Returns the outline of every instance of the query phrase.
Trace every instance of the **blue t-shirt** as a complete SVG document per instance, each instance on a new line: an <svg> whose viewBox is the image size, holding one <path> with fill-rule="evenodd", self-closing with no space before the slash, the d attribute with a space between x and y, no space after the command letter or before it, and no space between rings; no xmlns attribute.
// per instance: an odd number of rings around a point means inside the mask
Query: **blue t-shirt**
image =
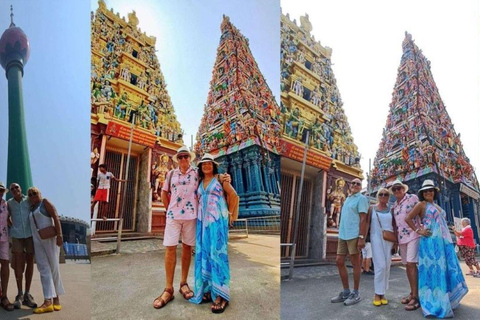
<svg viewBox="0 0 480 320"><path fill-rule="evenodd" d="M368 210L368 199L359 192L348 197L342 207L340 223L339 232L339 238L343 240L349 240L357 238L359 236L360 226L360 214L366 214Z"/></svg>

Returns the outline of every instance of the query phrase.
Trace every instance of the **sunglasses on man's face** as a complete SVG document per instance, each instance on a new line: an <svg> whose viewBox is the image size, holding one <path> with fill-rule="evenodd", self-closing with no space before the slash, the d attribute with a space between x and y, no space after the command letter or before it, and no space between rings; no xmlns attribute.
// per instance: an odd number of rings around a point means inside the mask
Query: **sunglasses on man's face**
<svg viewBox="0 0 480 320"><path fill-rule="evenodd" d="M351 182L351 185L354 186L360 186L361 184L361 182Z"/></svg>
<svg viewBox="0 0 480 320"><path fill-rule="evenodd" d="M187 159L191 157L188 155L182 155L184 156L180 155L176 157L178 158L176 159L182 160L183 159Z"/></svg>
<svg viewBox="0 0 480 320"><path fill-rule="evenodd" d="M402 190L404 188L402 187L393 187L392 190L393 191L395 192L396 191Z"/></svg>
<svg viewBox="0 0 480 320"><path fill-rule="evenodd" d="M381 193L380 192L379 197L386 197L390 195L387 193Z"/></svg>
<svg viewBox="0 0 480 320"><path fill-rule="evenodd" d="M20 188L18 185L17 186L13 186L10 190L12 191Z"/></svg>

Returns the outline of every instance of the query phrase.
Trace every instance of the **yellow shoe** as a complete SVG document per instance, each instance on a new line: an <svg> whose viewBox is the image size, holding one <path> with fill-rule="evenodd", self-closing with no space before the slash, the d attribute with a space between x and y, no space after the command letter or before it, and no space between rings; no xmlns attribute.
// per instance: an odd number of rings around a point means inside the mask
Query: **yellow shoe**
<svg viewBox="0 0 480 320"><path fill-rule="evenodd" d="M375 300L374 298L373 303L373 305L377 306L381 306L382 305L381 300Z"/></svg>
<svg viewBox="0 0 480 320"><path fill-rule="evenodd" d="M33 313L38 314L50 312L52 312L54 311L54 307L53 304L49 304L51 305L41 308L43 307L39 307L35 309L34 309Z"/></svg>
<svg viewBox="0 0 480 320"><path fill-rule="evenodd" d="M388 304L388 300L384 298L383 298L380 300L382 305L387 305Z"/></svg>
<svg viewBox="0 0 480 320"><path fill-rule="evenodd" d="M55 311L59 311L63 308L62 307L60 304L56 305L54 303L53 308Z"/></svg>

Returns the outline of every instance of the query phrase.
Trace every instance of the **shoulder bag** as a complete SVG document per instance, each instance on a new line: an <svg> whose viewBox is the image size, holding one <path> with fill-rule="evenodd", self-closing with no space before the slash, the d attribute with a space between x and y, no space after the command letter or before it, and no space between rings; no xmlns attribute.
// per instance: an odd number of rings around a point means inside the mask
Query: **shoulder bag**
<svg viewBox="0 0 480 320"><path fill-rule="evenodd" d="M32 215L35 225L36 229L39 234L40 238L45 240L46 239L52 238L56 236L57 236L57 231L55 227L56 226L50 226L45 228L39 229L35 218L35 215L32 211Z"/></svg>
<svg viewBox="0 0 480 320"><path fill-rule="evenodd" d="M378 214L379 213L375 210L376 215L381 229L382 231L382 235L384 240L395 243L398 241L396 236L394 232L386 230L384 230L381 224ZM392 219L394 218L393 216Z"/></svg>

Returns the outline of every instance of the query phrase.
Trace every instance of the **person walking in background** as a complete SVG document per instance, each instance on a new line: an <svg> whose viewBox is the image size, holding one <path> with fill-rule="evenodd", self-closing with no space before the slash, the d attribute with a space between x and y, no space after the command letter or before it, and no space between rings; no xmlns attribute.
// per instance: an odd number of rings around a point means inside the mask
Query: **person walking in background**
<svg viewBox="0 0 480 320"><path fill-rule="evenodd" d="M34 310L34 313L43 313L56 311L60 311L62 307L59 300L59 296L65 293L60 275L59 262L60 247L63 243L63 236L60 221L56 210L52 203L46 199L42 198L40 191L34 187L28 188L28 198L31 205L30 219L30 223L36 255L37 268L40 274L41 281L44 297L44 303L39 307ZM57 235L46 239L42 239L38 230L54 226Z"/></svg>
<svg viewBox="0 0 480 320"><path fill-rule="evenodd" d="M420 239L420 237L414 230L421 226L417 218L413 222L415 228L413 229L404 221L410 212L418 202L418 197L413 194L407 194L408 189L408 185L404 184L398 178L391 186L390 190L391 190L396 199L392 208L397 228L397 233L400 253L402 260L402 264L406 266L406 272L410 287L410 294L406 297L402 298L401 303L406 305L405 310L410 311L417 310L420 306L418 299L418 271L417 267L418 259L418 246Z"/></svg>
<svg viewBox="0 0 480 320"><path fill-rule="evenodd" d="M368 209L368 199L360 193L362 186L361 180L357 178L351 182L350 187L351 195L348 196L342 208L339 231L336 263L343 286L343 291L337 296L331 299L332 304L342 302L346 305L352 305L358 303L361 299L359 293L359 289L361 270L361 260L360 251L365 247L366 225L366 216ZM346 255L350 253L350 259L353 266L354 272L353 276L354 280L354 289L351 293L349 287L348 275L345 263Z"/></svg>
<svg viewBox="0 0 480 320"><path fill-rule="evenodd" d="M10 234L12 238L12 267L15 273L18 293L15 299L14 306L17 310L21 308L22 303L31 308L38 307L30 293L30 289L33 275L34 261L34 247L29 217L30 205L26 196L22 194L22 189L18 183L11 183L10 188L13 197L7 201L7 206L11 225ZM22 289L23 285L23 275L25 272L25 293Z"/></svg>
<svg viewBox="0 0 480 320"><path fill-rule="evenodd" d="M91 216L93 217L94 208L97 202L100 202L99 211L101 211L101 215L104 220L107 219L106 212L106 205L109 201L109 192L111 184L111 180L114 180L118 182L125 182L128 180L122 180L115 177L112 173L107 171L107 166L104 164L99 164L99 172L97 178L97 190L95 196L91 205Z"/></svg>
<svg viewBox="0 0 480 320"><path fill-rule="evenodd" d="M369 227L370 240L372 247L372 258L376 268L375 272L374 285L375 296L373 300L373 305L379 306L388 304L388 300L384 297L389 286L389 281L392 252L392 248L397 245L392 242L388 241L383 238L383 230L394 232L396 228L395 223L388 204L390 193L388 189L384 188L380 188L377 193L377 204L370 207L368 212L367 231Z"/></svg>
<svg viewBox="0 0 480 320"><path fill-rule="evenodd" d="M475 255L475 244L473 238L473 231L471 227L471 222L469 218L463 218L461 221L462 227L463 227L461 231L453 230L457 238L457 244L466 263L470 270L470 272L466 275L471 275L475 277L480 277L480 268L479 264L476 260ZM474 265L476 269L476 274L473 268Z"/></svg>
<svg viewBox="0 0 480 320"><path fill-rule="evenodd" d="M418 192L420 201L407 216L406 221L410 228L415 229L415 233L421 235L419 249L419 279L418 283L420 304L425 317L430 316L434 316L439 318L454 317L453 310L458 307L462 298L467 294L468 290L454 247L453 242L446 221L446 212L434 202L439 192L439 188L434 185L433 181L428 179L423 182L422 187ZM415 225L413 221L418 215L421 219L423 225L421 229Z"/></svg>
<svg viewBox="0 0 480 320"><path fill-rule="evenodd" d="M370 275L374 275L374 273L372 269L371 270L372 254L372 248L370 240L368 233L367 233L365 246L362 250L362 270L363 268L362 274Z"/></svg>
<svg viewBox="0 0 480 320"><path fill-rule="evenodd" d="M218 176L218 164L210 154L206 153L198 164L199 181L198 194L199 201L198 216L196 225L195 284L194 289L195 295L190 301L197 304L212 301L212 313L223 313L227 307L230 300L230 271L228 255L228 232L232 214L227 206L224 193L229 197L237 194L229 182L220 182Z"/></svg>
<svg viewBox="0 0 480 320"><path fill-rule="evenodd" d="M14 306L10 302L7 295L9 278L10 273L9 270L9 255L8 214L7 203L3 198L4 194L8 191L3 183L4 182L0 182L0 268L1 266L0 273L1 291L0 304L5 310L10 311L14 311Z"/></svg>

